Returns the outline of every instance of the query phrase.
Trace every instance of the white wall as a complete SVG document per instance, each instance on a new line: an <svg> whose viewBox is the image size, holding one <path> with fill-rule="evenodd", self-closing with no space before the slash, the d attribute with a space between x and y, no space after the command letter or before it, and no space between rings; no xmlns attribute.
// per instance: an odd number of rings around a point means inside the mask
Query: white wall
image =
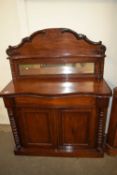
<svg viewBox="0 0 117 175"><path fill-rule="evenodd" d="M6 59L7 55L6 55L5 51L7 48L9 44L13 45L19 42L20 40L19 25L18 23L17 12L16 10L17 8L15 0L0 0L0 91L11 79L11 74L8 60ZM5 110L1 97L0 99L0 123L8 123L9 121L7 116L6 109Z"/></svg>
<svg viewBox="0 0 117 175"><path fill-rule="evenodd" d="M45 28L54 27L67 27L72 29L80 33L84 33L85 34L91 39L95 41L102 40L104 44L105 44L107 48L107 52L106 53L108 57L106 61L105 72L105 77L113 87L117 85L117 80L115 76L117 72L115 66L116 65L112 63L117 63L116 54L116 48L115 44L117 24L117 18L117 1L109 0L39 0L41 1L35 0L27 0L26 3L26 9L28 22L28 29L29 33L31 33L36 30Z"/></svg>
<svg viewBox="0 0 117 175"><path fill-rule="evenodd" d="M106 53L107 57L105 65L105 69L104 76L107 81L111 87L117 86L117 71L116 67L117 63L116 55L117 51L116 46L117 17L117 0L17 0L20 3L16 3L16 0L11 0L7 1L8 0L2 0L2 5L0 5L0 17L2 22L1 27L2 25L2 31L0 31L0 38L2 39L2 43L0 49L1 58L0 67L0 75L5 74L1 77L0 88L1 88L11 79L8 61L6 61L4 51L9 44L18 44L20 36L24 36L33 32L40 29L54 27L67 27L72 29L77 32L85 34L94 41L102 40L104 45L108 48ZM0 123L7 123L8 119L3 109L2 103L0 103L1 110L0 113ZM19 8L16 8L17 4L18 4ZM18 17L17 12L19 15Z"/></svg>

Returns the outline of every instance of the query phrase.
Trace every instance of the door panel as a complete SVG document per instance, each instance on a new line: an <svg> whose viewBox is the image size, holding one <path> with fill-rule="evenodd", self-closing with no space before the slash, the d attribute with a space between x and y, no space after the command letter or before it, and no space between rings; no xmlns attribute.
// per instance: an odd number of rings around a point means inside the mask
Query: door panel
<svg viewBox="0 0 117 175"><path fill-rule="evenodd" d="M61 115L59 125L59 131L60 135L59 139L60 145L66 147L70 148L70 146L74 148L81 147L94 147L96 142L96 131L97 127L96 125L97 119L96 114L96 110L92 109L67 109L61 111Z"/></svg>
<svg viewBox="0 0 117 175"><path fill-rule="evenodd" d="M55 126L53 122L54 122L54 115L52 115L52 111L50 110L39 109L33 108L32 109L28 108L19 108L17 113L18 113L16 120L17 120L18 130L19 128L21 134L20 135L23 146L32 146L49 147L54 147L56 143L56 138L55 134L56 134L55 130Z"/></svg>

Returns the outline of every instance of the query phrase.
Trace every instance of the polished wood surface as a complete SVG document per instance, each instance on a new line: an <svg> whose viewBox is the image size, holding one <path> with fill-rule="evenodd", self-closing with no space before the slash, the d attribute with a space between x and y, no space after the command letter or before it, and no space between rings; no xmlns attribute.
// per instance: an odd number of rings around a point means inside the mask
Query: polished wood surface
<svg viewBox="0 0 117 175"><path fill-rule="evenodd" d="M54 28L52 29L46 29L38 31L34 33L29 37L23 39L20 44L14 47L10 46L9 47L7 50L7 54L10 56L9 59L18 59L20 56L20 59L28 58L33 56L34 57L46 58L49 59L50 57L54 59L58 57L69 57L71 58L72 56L86 57L98 57L96 58L104 57L105 55L105 47L101 42L94 42L88 39L85 35L76 33L70 29L60 28Z"/></svg>
<svg viewBox="0 0 117 175"><path fill-rule="evenodd" d="M34 94L47 96L48 95L58 95L73 94L77 94L92 95L96 96L97 95L110 96L111 94L111 90L105 81L106 80L80 80L77 82L46 82L41 82L37 79L21 79L19 80L11 81L2 91L0 94L2 96L6 96L14 94Z"/></svg>
<svg viewBox="0 0 117 175"><path fill-rule="evenodd" d="M109 97L105 96L103 97L97 96L86 96L82 95L78 96L74 95L64 96L57 96L45 98L42 96L28 95L22 95L4 96L4 103L7 108L14 136L16 144L16 148L15 153L19 155L20 154L32 155L55 156L69 156L92 157L102 157L104 154L104 135L107 107L108 107Z"/></svg>
<svg viewBox="0 0 117 175"><path fill-rule="evenodd" d="M55 147L56 130L54 121L54 117L51 113L51 110L42 109L38 109L32 108L28 107L30 108L20 108L22 109L17 108L17 117L18 127L20 130L21 137L20 135L21 142L24 146L25 147L37 146L45 148L51 148Z"/></svg>
<svg viewBox="0 0 117 175"><path fill-rule="evenodd" d="M3 97L4 103L7 109L16 146L15 154L20 155L31 155L77 157L104 157L105 129L106 117L111 90L103 78L105 53L106 49L104 45L100 42L94 42L88 39L85 35L77 33L69 29L57 28L59 29L46 29L33 33L30 37L23 39L19 45L12 47L11 45L7 50L8 58L10 62L13 80L0 92L0 96ZM88 62L94 68L88 67L88 73L85 69ZM70 65L66 66L60 67L60 65Z"/></svg>
<svg viewBox="0 0 117 175"><path fill-rule="evenodd" d="M102 44L101 40L100 42L94 42L88 39L85 35L81 34L77 34L77 33L69 29L57 28L53 28L55 29L47 29L43 30L33 33L30 37L23 39L21 43L19 45L15 46L11 46L7 49L7 53L9 56L13 79L27 78L28 77L37 78L42 80L46 80L50 79L55 80L61 80L65 81L66 79L71 81L73 79L77 81L78 77L87 78L96 78L101 79L103 76L105 53L106 47ZM65 74L61 71L61 76L60 74L59 76L60 72L58 69L58 75L56 69L56 74L52 75L47 75L50 73L42 74L40 75L36 73L36 69L32 74L26 75L28 74L21 74L20 70L19 65L24 64L67 64L82 63L93 63L94 65L94 72L88 73L83 74L82 72L77 72L73 74L74 70L73 68L71 74L69 74L69 76ZM49 72L53 72L51 68Z"/></svg>
<svg viewBox="0 0 117 175"><path fill-rule="evenodd" d="M117 155L117 88L114 88L113 95L112 107L110 119L109 130L108 129L107 141L106 150L109 155Z"/></svg>

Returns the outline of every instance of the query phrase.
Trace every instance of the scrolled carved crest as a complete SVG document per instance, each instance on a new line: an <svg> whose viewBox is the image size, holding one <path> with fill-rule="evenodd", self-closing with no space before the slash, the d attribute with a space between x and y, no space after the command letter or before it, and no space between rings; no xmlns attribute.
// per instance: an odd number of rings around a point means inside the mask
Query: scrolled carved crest
<svg viewBox="0 0 117 175"><path fill-rule="evenodd" d="M9 46L6 52L10 57L8 58L19 57L29 57L33 56L38 57L52 57L81 56L89 56L95 57L93 56L100 57L104 57L106 48L105 47L102 43L101 41L97 42L94 42L90 40L86 37L86 35L76 33L76 32L70 29L64 28L53 28L49 29L46 29L35 32L30 36L23 39L22 40L20 44L16 46Z"/></svg>

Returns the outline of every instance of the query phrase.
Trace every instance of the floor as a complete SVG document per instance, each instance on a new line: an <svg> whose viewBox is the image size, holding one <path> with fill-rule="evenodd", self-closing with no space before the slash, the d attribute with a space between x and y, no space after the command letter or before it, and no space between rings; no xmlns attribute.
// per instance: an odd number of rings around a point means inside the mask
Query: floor
<svg viewBox="0 0 117 175"><path fill-rule="evenodd" d="M103 158L64 158L46 157L26 156L15 156L13 153L14 142L13 139L10 128L9 126L1 126L0 124L0 175L117 175L117 157L112 157L105 155L105 157Z"/></svg>

